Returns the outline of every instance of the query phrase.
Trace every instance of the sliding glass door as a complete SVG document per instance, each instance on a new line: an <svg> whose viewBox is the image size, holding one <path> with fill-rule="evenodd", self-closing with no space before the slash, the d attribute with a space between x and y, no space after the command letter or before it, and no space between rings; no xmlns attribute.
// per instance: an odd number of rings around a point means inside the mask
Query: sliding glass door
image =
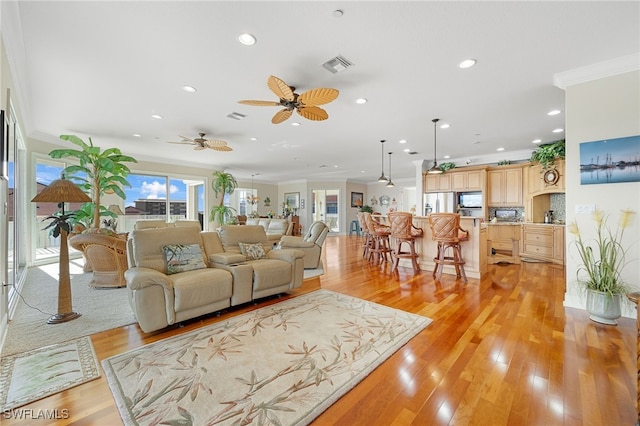
<svg viewBox="0 0 640 426"><path fill-rule="evenodd" d="M340 189L318 189L312 191L312 217L313 221L321 221L326 223L331 232L339 233L341 226L339 219L340 215Z"/></svg>

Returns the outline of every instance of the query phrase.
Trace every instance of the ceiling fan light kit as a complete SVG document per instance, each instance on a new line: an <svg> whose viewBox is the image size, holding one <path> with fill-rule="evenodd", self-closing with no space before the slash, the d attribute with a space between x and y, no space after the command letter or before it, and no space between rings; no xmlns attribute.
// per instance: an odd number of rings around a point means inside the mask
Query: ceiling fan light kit
<svg viewBox="0 0 640 426"><path fill-rule="evenodd" d="M328 113L317 105L323 105L331 102L337 98L339 93L338 89L328 88L315 88L301 94L295 93L295 87L290 86L280 79L272 75L267 79L267 85L272 92L279 98L279 101L243 100L239 101L240 104L256 106L280 106L285 107L273 116L272 121L273 124L279 124L291 117L294 110L301 116L309 120L316 121L326 120L328 117Z"/></svg>
<svg viewBox="0 0 640 426"><path fill-rule="evenodd" d="M436 118L431 121L434 123L434 165L426 172L429 174L439 174L443 173L443 170L438 166L437 161L437 123L440 119Z"/></svg>

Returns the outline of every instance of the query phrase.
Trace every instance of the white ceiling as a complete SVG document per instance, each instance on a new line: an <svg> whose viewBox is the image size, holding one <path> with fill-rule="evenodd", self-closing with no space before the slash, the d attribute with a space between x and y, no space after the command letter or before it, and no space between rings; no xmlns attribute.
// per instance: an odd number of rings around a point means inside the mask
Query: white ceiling
<svg viewBox="0 0 640 426"><path fill-rule="evenodd" d="M381 172L381 139L385 139L384 171L388 173L388 151L394 152L391 173L393 180L415 176L415 161L434 160L434 117L452 126L437 131L439 163L446 154L456 161L476 163L488 155L497 160L523 158L534 148L533 139L549 142L565 137L551 131L564 126L564 92L553 85L553 74L640 52L640 2L575 2L370 2L302 1L96 2L25 1L14 4L3 0L2 29L27 136L63 145L57 135L70 133L92 138L97 145L118 147L139 159L228 170L241 180L257 173L256 182L281 182L302 179L374 182ZM330 116L327 121L313 122L296 115L282 124L271 125L271 118L279 108L239 105L241 99L277 100L265 85L268 75L276 75L301 92L317 87L332 87L341 91L337 100L324 106ZM228 141L234 152L194 151L191 146L165 143L180 140L179 135L195 138L199 132ZM330 74L321 64L340 53L355 65L340 73ZM255 46L242 46L236 39L244 31L258 37ZM474 57L479 63L469 70L458 69L458 62ZM226 117L233 111L247 115L240 122ZM196 87L196 94L182 91L184 84ZM364 106L354 103L360 96L370 100ZM555 108L563 113L550 117L546 113ZM402 152L404 147L417 152L414 156ZM336 9L343 10L343 17L333 17ZM164 116L164 120L151 119L152 113Z"/></svg>

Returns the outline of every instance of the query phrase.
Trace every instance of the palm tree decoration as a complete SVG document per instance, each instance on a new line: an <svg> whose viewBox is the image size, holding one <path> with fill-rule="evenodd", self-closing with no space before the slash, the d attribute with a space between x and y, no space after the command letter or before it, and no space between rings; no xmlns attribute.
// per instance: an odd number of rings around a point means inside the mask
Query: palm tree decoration
<svg viewBox="0 0 640 426"><path fill-rule="evenodd" d="M80 164L67 166L62 172L70 180L74 181L86 193L90 195L91 203L85 203L81 209L76 212L75 221L83 221L92 228L100 229L100 215L117 218L117 215L111 212L105 207L100 205L100 197L106 193L114 193L124 200L126 196L122 188L131 186L126 178L131 171L124 162L138 163L133 157L123 155L118 148L110 148L103 150L99 147L94 146L91 137L88 144L75 135L61 135L60 139L68 141L81 149L57 149L50 152L50 157L56 159L69 157L77 159Z"/></svg>
<svg viewBox="0 0 640 426"><path fill-rule="evenodd" d="M219 205L212 208L210 214L209 221L218 223L222 225L235 213L235 209L224 205L224 199L226 194L233 194L238 185L234 176L228 172L216 171L213 174L212 188L216 196L219 197Z"/></svg>

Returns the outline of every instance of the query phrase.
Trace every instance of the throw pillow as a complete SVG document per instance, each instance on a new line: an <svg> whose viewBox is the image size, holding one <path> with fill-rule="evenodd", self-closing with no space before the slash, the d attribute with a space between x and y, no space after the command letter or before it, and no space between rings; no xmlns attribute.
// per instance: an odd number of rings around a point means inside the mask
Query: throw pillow
<svg viewBox="0 0 640 426"><path fill-rule="evenodd" d="M247 260L255 260L266 257L266 253L263 246L259 243L253 244L243 243L239 243L240 250L242 254L246 256Z"/></svg>
<svg viewBox="0 0 640 426"><path fill-rule="evenodd" d="M201 247L197 244L188 245L180 244L176 244L174 245L167 245L163 246L164 253L167 263L167 274L169 275L181 272L206 268L206 264L204 262Z"/></svg>

